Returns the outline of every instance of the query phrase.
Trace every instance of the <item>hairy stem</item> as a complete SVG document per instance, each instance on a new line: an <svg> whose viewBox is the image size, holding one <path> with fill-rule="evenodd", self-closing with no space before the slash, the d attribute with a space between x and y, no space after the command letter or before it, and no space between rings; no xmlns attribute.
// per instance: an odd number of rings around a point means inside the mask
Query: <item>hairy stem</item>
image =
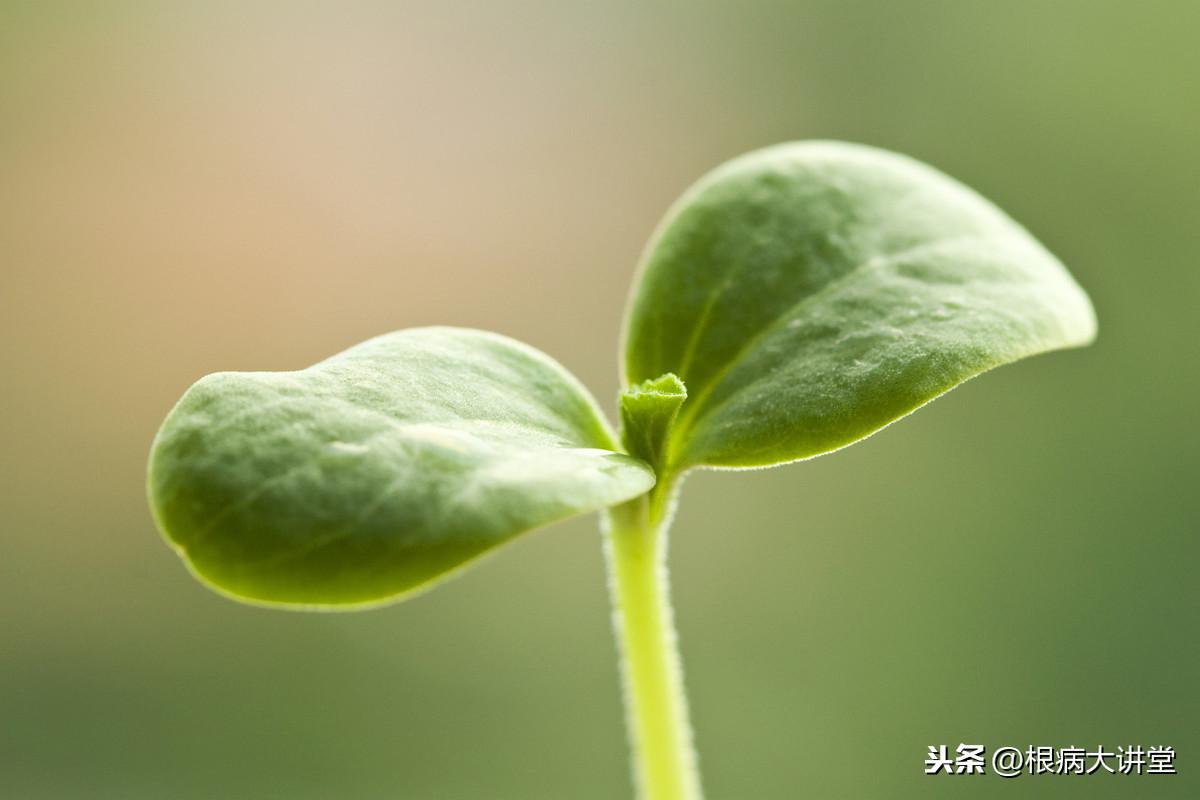
<svg viewBox="0 0 1200 800"><path fill-rule="evenodd" d="M665 555L673 486L664 480L651 493L609 510L606 542L615 628L622 670L627 725L633 756L635 782L640 800L700 800L702 794L689 720L670 602Z"/></svg>

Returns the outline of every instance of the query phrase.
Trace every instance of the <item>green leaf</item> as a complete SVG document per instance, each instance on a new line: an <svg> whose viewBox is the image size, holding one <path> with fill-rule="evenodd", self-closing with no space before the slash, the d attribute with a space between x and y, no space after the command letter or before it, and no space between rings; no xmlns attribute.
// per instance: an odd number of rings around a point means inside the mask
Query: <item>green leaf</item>
<svg viewBox="0 0 1200 800"><path fill-rule="evenodd" d="M191 387L165 421L152 449L149 481L150 501L161 529L202 580L237 598L269 603L334 606L382 602L418 589L526 530L636 497L654 486L654 472L642 461L616 453L612 434L586 390L556 362L532 348L495 334L452 328L410 329L375 338L300 372L214 373Z"/></svg>
<svg viewBox="0 0 1200 800"><path fill-rule="evenodd" d="M827 142L781 145L737 158L704 178L672 208L647 251L626 319L624 373L630 385L670 372L684 380L690 396L674 426L669 447L671 469L766 466L819 455L859 440L984 370L1043 351L1086 344L1095 337L1095 318L1090 302L1061 264L1020 226L979 195L945 175L909 158L864 146Z"/></svg>

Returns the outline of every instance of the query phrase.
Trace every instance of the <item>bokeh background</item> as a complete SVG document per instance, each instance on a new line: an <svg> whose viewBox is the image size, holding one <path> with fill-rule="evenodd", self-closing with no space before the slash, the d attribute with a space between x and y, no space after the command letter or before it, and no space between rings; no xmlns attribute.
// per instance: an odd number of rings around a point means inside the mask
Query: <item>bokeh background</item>
<svg viewBox="0 0 1200 800"><path fill-rule="evenodd" d="M843 138L903 151L936 165L994 198L1062 257L1097 302L1102 334L1095 348L1041 357L979 378L878 436L835 456L769 472L696 474L688 483L671 548L676 604L706 786L712 798L1200 797L1197 401L1200 280L1200 4L1192 2L604 2L0 2L0 797L27 800L622 798L630 795L599 537L592 517L531 535L456 581L407 604L360 615L300 615L237 606L197 585L157 536L144 503L144 460L157 424L190 382L213 370L298 368L381 331L436 322L493 329L533 343L562 361L608 403L617 391L616 344L624 298L641 247L664 209L697 175L755 146L802 138ZM927 745L1174 745L1177 777L923 777Z"/></svg>

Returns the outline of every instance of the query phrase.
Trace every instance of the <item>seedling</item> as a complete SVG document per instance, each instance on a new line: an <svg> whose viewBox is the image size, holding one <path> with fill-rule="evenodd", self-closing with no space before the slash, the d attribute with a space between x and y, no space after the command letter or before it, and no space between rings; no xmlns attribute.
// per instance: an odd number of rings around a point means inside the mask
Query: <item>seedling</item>
<svg viewBox="0 0 1200 800"><path fill-rule="evenodd" d="M602 510L637 790L645 800L701 797L667 591L665 539L682 478L693 468L763 468L826 454L862 439L977 374L1035 353L1090 343L1096 319L1088 298L1054 256L996 207L953 179L905 157L858 145L816 142L781 145L738 158L701 179L668 213L644 255L625 317L619 436L584 387L555 361L531 347L493 333L446 327L408 329L377 337L299 372L213 373L191 387L167 417L153 445L149 470L149 498L160 529L201 581L232 598L251 603L314 610L370 608L406 598L454 574L488 551L534 528L581 513Z"/></svg>

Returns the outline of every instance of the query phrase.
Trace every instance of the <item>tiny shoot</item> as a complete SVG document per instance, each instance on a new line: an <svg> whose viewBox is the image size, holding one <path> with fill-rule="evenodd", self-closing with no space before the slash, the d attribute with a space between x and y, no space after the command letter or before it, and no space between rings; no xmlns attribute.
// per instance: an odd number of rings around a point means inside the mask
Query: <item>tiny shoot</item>
<svg viewBox="0 0 1200 800"><path fill-rule="evenodd" d="M812 458L859 441L981 372L1037 353L1089 344L1097 325L1089 299L1055 257L995 206L955 180L907 157L860 145L804 141L753 152L715 169L682 196L656 231L639 268L624 321L619 427L615 432L589 392L557 362L530 346L493 333L449 327L407 329L377 337L300 371L213 373L191 386L167 417L151 447L148 496L158 527L201 582L232 598L249 603L300 609L364 609L402 600L462 570L480 556L533 529L586 512L602 512L637 793L642 800L698 800L702 794L667 589L666 538L681 483L690 470L761 468Z"/></svg>

